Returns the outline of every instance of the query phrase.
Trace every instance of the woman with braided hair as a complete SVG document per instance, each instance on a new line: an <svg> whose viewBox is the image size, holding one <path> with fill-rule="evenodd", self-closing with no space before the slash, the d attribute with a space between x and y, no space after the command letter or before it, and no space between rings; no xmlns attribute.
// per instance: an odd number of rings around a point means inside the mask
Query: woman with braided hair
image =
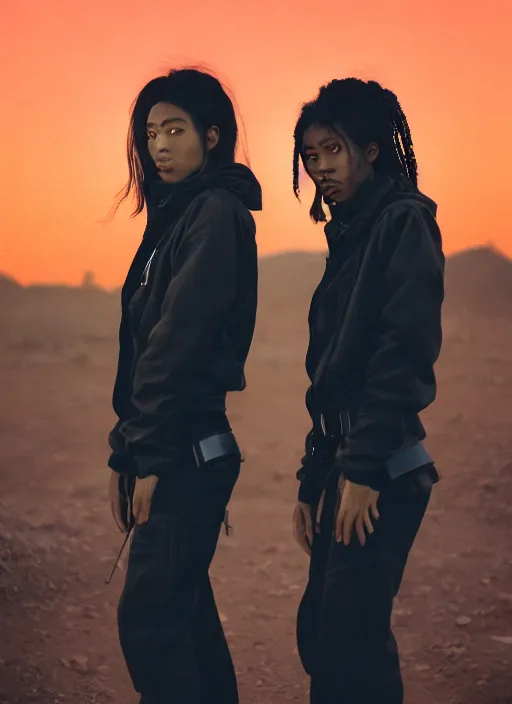
<svg viewBox="0 0 512 704"><path fill-rule="evenodd" d="M331 214L325 230L329 251L325 272L312 300L309 318L310 340L305 364L311 384L305 397L312 424L299 473L300 489L293 522L296 540L310 557L309 581L299 608L297 630L299 654L306 672L311 676L311 704L402 704L404 696L397 645L391 629L392 608L410 552L438 476L434 463L422 444L426 434L418 414L433 402L437 391L434 366L441 349L441 310L444 293L444 258L440 233L436 220L436 204L418 190L416 161L409 126L396 96L376 83L350 78L333 81L322 87L316 99L303 106L296 126L293 171L295 196L299 196L299 162L317 187L310 214L315 222L326 222L325 205Z"/></svg>

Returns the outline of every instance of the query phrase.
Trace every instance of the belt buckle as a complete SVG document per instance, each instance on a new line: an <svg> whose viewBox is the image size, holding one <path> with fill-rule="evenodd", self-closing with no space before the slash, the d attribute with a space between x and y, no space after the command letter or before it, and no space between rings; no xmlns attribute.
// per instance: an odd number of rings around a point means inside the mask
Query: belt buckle
<svg viewBox="0 0 512 704"><path fill-rule="evenodd" d="M351 422L349 412L339 411L338 416L340 435L341 438L345 437L348 432L350 432L351 426ZM325 417L324 413L320 413L320 423L323 434L326 437L328 437L328 431ZM335 437L333 428L331 427L331 437Z"/></svg>

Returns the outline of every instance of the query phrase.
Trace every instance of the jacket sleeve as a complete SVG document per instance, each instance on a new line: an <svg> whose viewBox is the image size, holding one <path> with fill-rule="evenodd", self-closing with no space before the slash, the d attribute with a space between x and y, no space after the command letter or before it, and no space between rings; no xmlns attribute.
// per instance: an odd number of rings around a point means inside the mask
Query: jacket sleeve
<svg viewBox="0 0 512 704"><path fill-rule="evenodd" d="M238 221L234 210L215 197L203 203L179 245L173 263L173 274L162 305L160 319L150 333L148 343L135 368L132 402L137 414L120 425L119 430L125 440L127 452L136 460L137 476L161 475L175 469L179 456L180 420L187 411L194 411L194 401L203 394L215 342L235 299L237 280L237 235Z"/></svg>
<svg viewBox="0 0 512 704"><path fill-rule="evenodd" d="M108 467L119 474L136 475L136 466L133 457L127 452L125 440L120 431L122 421L118 420L113 428L110 432L108 438L108 442L111 452L108 461Z"/></svg>
<svg viewBox="0 0 512 704"><path fill-rule="evenodd" d="M379 489L385 477L385 462L406 442L406 420L413 414L418 414L434 401L436 393L436 381L433 367L439 355L442 341L441 312L444 295L444 256L442 251L441 236L434 216L425 208L410 207L398 216L388 213L388 221L383 223L381 244L386 264L383 276L383 300L376 349L368 364L361 403L344 444L338 451L337 462L348 480Z"/></svg>

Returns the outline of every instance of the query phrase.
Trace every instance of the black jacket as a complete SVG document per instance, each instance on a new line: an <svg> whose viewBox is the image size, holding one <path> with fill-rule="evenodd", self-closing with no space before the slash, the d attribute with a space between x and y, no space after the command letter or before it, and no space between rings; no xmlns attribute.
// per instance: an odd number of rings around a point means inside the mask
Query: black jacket
<svg viewBox="0 0 512 704"><path fill-rule="evenodd" d="M190 450L191 443L213 433L230 429L225 413L226 392L245 389L244 366L253 337L257 302L257 252L254 220L249 210L261 210L261 188L251 171L243 165L235 164L216 171L202 173L174 187L159 182L148 189L148 225L122 290L122 314L119 337L119 360L112 404L119 420L108 438L112 452L108 466L117 471L142 477L150 474L161 475L178 469L184 451Z"/></svg>
<svg viewBox="0 0 512 704"><path fill-rule="evenodd" d="M434 202L418 192L407 180L377 177L372 181L364 184L350 203L332 207L332 218L325 228L329 251L325 273L313 297L309 316L310 338L306 366L311 385L306 395L306 404L314 425L306 439L306 453L297 477L301 480L299 499L308 502L316 501L327 471L336 463L349 481L380 489L387 480L384 463L401 448L426 437L418 414L435 400L436 382L433 368L441 349L441 311L444 294L444 259L441 236L435 217L437 208ZM347 411L351 426L345 423L343 442L336 438L332 441L325 432L325 418L344 417Z"/></svg>

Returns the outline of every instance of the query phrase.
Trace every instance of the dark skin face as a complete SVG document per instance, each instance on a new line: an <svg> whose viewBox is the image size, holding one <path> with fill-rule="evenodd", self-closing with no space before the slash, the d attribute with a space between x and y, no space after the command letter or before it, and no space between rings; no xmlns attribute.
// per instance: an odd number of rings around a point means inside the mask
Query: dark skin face
<svg viewBox="0 0 512 704"><path fill-rule="evenodd" d="M378 156L379 152L378 144L371 142L364 150L359 147L343 133L340 127L339 132L328 126L317 124L313 124L305 132L303 140L303 155L305 167L308 174L320 190L326 203L331 204L347 201L353 196L361 184L374 176L373 164Z"/></svg>
<svg viewBox="0 0 512 704"><path fill-rule="evenodd" d="M205 158L203 143L190 115L180 108L169 103L161 102L153 106L148 116L147 125L148 150L157 167L160 178L167 183L175 184L182 181L201 169ZM208 129L206 137L206 149L207 153L216 146L219 140L219 131L217 127L213 126Z"/></svg>

